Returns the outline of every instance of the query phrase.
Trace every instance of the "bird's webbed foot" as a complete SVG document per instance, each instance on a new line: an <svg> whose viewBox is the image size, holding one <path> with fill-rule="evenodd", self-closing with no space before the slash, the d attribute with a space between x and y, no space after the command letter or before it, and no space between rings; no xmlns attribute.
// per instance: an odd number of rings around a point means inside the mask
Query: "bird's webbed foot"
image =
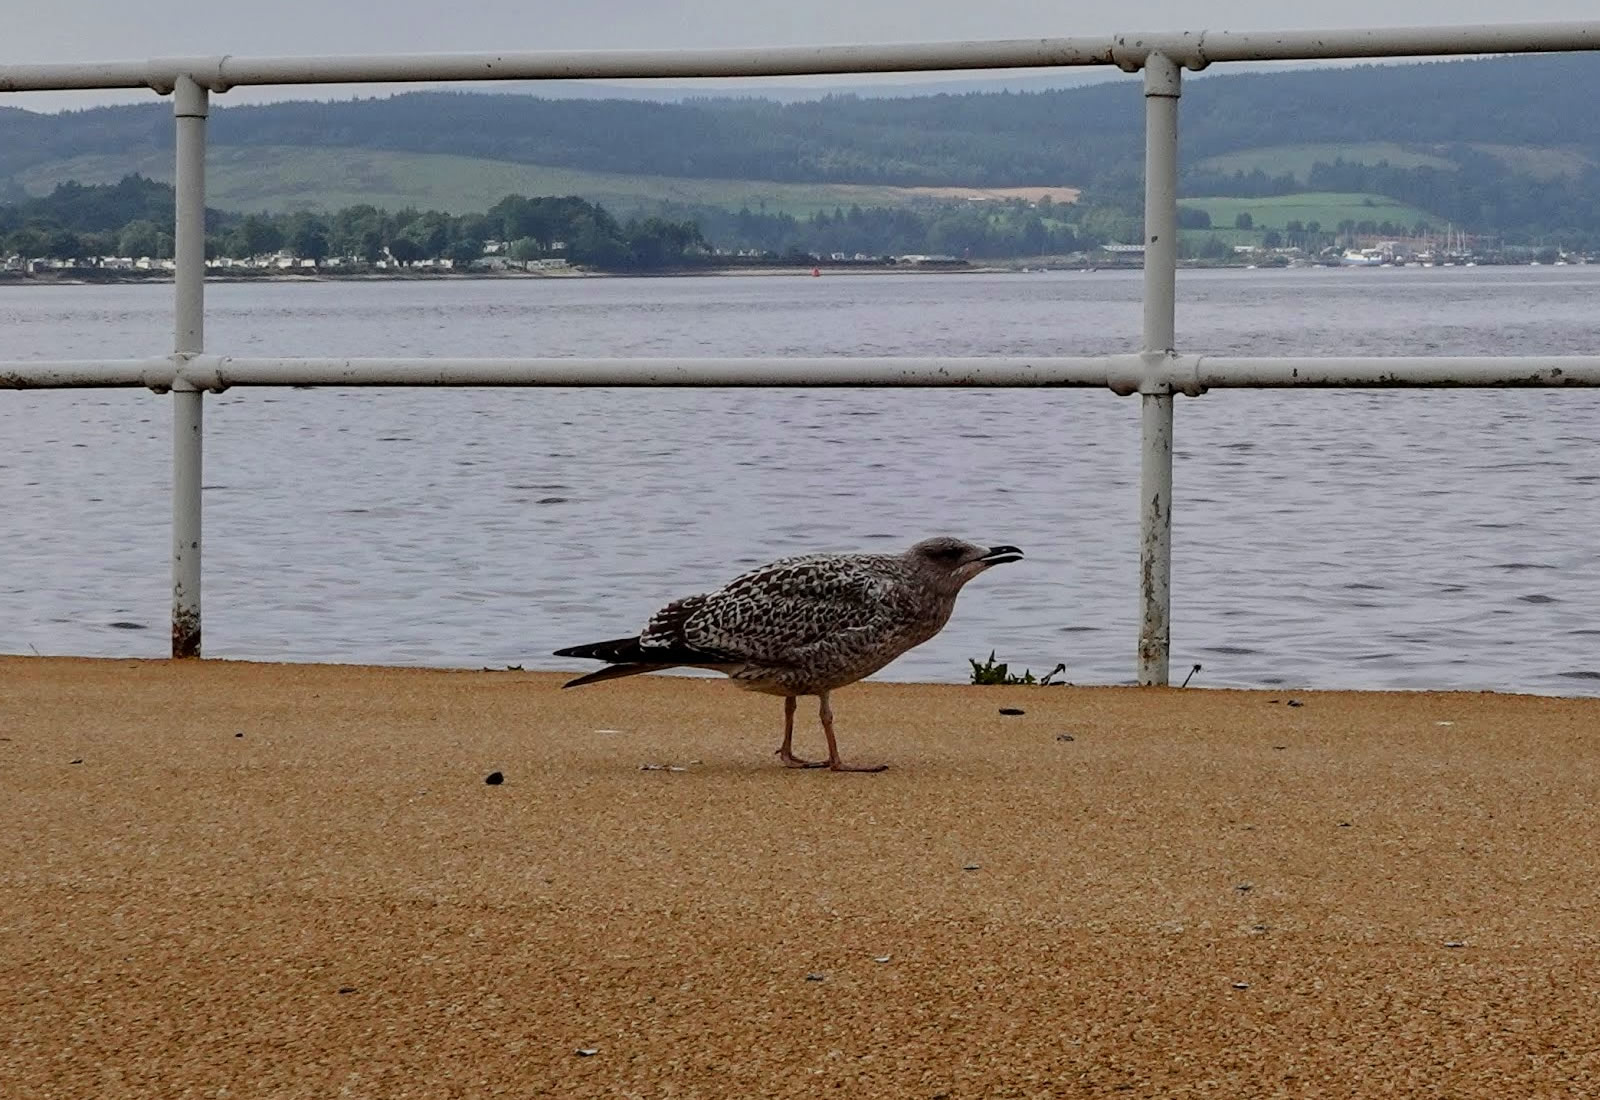
<svg viewBox="0 0 1600 1100"><path fill-rule="evenodd" d="M847 764L837 759L826 763L829 770L839 772L852 772L875 773L887 770L888 764Z"/></svg>

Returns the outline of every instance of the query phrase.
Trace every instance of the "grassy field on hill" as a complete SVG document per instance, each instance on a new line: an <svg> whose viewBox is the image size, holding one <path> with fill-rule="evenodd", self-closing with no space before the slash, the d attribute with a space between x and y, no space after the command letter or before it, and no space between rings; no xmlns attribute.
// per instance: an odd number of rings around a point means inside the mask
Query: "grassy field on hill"
<svg viewBox="0 0 1600 1100"><path fill-rule="evenodd" d="M1331 230L1344 220L1384 222L1389 221L1409 227L1422 220L1442 228L1446 220L1418 208L1378 195L1347 193L1310 192L1290 195L1246 198L1234 197L1185 197L1180 200L1183 206L1203 210L1210 216L1212 224L1219 229L1233 227L1239 214L1249 212L1256 230L1285 229L1288 222L1295 219L1303 223L1319 222L1324 230Z"/></svg>
<svg viewBox="0 0 1600 1100"><path fill-rule="evenodd" d="M1523 146L1473 142L1472 149L1494 157L1512 171L1542 180L1563 176L1578 176L1597 161L1577 150L1534 146Z"/></svg>
<svg viewBox="0 0 1600 1100"><path fill-rule="evenodd" d="M1397 168L1433 167L1453 171L1457 166L1446 158L1429 154L1412 147L1390 142L1348 143L1288 145L1257 148L1213 156L1197 162L1196 167L1203 171L1223 173L1262 171L1273 178L1289 172L1302 183L1306 180L1314 164L1318 162L1330 163L1338 159L1353 163L1376 164L1385 161Z"/></svg>
<svg viewBox="0 0 1600 1100"><path fill-rule="evenodd" d="M1427 151L1432 148L1444 153L1446 146L1405 145L1392 142L1366 142L1282 145L1258 148L1211 156L1195 163L1199 170L1227 174L1259 170L1274 178L1287 172L1305 183L1315 162L1333 163L1338 158L1350 163L1373 165L1386 161L1395 168L1431 167L1452 172L1460 167L1446 156ZM1543 180L1580 174L1595 162L1579 150L1552 147L1474 142L1466 144L1474 151L1492 156L1513 172Z"/></svg>
<svg viewBox="0 0 1600 1100"><path fill-rule="evenodd" d="M483 211L508 194L581 196L623 217L662 202L716 206L737 212L741 207L804 217L816 211L852 206L894 206L980 194L1007 198L1005 189L966 189L682 178L602 173L449 155L346 148L213 146L209 151L207 198L210 207L234 211L284 213L299 210L330 211L365 202L389 210L411 206L460 214ZM30 194L45 195L58 183L73 178L84 184L113 183L132 171L166 182L173 180L171 153L156 150L135 156L90 155L38 165L20 175ZM1065 201L1077 197L1074 188L1019 189Z"/></svg>

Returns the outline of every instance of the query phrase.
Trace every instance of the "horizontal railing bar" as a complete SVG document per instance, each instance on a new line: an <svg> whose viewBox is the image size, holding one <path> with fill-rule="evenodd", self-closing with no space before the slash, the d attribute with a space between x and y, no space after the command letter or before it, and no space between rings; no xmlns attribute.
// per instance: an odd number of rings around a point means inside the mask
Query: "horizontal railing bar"
<svg viewBox="0 0 1600 1100"><path fill-rule="evenodd" d="M149 87L165 93L183 73L216 93L240 86L303 84L679 77L733 77L1045 67L1113 64L1114 37L1082 39L1035 39L1006 41L706 50L560 51L278 57L206 57L96 63L0 66L0 91L23 91Z"/></svg>
<svg viewBox="0 0 1600 1100"><path fill-rule="evenodd" d="M562 386L637 387L1108 387L1119 393L1172 391L1195 394L1214 388L1555 387L1600 387L1600 356L1508 356L1270 357L1113 355L1092 357L529 358L343 358L237 357L200 355L177 366L172 356L146 359L0 362L0 389L144 387L160 391L176 388L221 391L234 386L419 387L523 387Z"/></svg>
<svg viewBox="0 0 1600 1100"><path fill-rule="evenodd" d="M166 93L183 74L215 93L246 85L523 80L781 76L1115 65L1133 71L1156 51L1197 70L1214 61L1259 61L1577 51L1600 48L1600 21L1554 23L1252 32L1205 31L957 42L691 50L556 51L276 57L215 56L125 61L0 66L0 92L148 87Z"/></svg>
<svg viewBox="0 0 1600 1100"><path fill-rule="evenodd" d="M1118 40L1121 51L1160 52L1194 69L1215 62L1435 56L1493 53L1531 53L1576 51L1600 48L1600 23L1589 21L1548 23L1258 32L1203 31L1196 34L1169 34L1146 36L1123 36Z"/></svg>
<svg viewBox="0 0 1600 1100"><path fill-rule="evenodd" d="M185 373L197 382L214 372L217 387L245 385L402 386L898 386L975 387L988 386L1109 386L1114 369L1135 376L1141 363L1137 356L1113 357L1055 357L703 358L548 358L544 359L332 358L280 358L210 357L190 363Z"/></svg>
<svg viewBox="0 0 1600 1100"><path fill-rule="evenodd" d="M1134 355L1098 357L660 358L262 358L199 355L188 359L180 369L172 359L49 362L45 361L0 362L0 389L143 386L158 390L185 388L219 391L235 386L405 387L410 386L914 386L933 387L1137 385L1143 361Z"/></svg>
<svg viewBox="0 0 1600 1100"><path fill-rule="evenodd" d="M1171 378L1175 389L1306 387L1343 388L1415 387L1600 387L1600 356L1340 357L1293 358L1201 356L1190 361L1180 356Z"/></svg>
<svg viewBox="0 0 1600 1100"><path fill-rule="evenodd" d="M0 389L102 388L123 387L145 387L162 390L170 389L175 375L174 361L169 355L144 359L113 359L54 361L35 360L0 362Z"/></svg>

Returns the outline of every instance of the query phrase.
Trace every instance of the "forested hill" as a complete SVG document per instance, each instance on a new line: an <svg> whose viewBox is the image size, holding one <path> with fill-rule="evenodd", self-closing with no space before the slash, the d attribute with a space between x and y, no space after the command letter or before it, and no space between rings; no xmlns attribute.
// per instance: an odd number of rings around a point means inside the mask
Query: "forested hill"
<svg viewBox="0 0 1600 1100"><path fill-rule="evenodd" d="M784 104L758 99L706 99L672 104L618 100L556 100L482 93L414 93L379 99L228 107L222 95L213 110L212 143L223 147L304 146L437 153L619 173L680 177L895 184L1010 186L1062 183L1121 191L1139 174L1142 145L1139 81L1130 79L1057 91L886 98L838 97ZM1600 163L1600 112L1573 90L1600 86L1600 53L1206 76L1187 81L1181 130L1188 162L1236 151L1312 143L1478 143L1570 151L1583 163ZM0 107L0 182L41 164L74 157L142 153L171 146L170 105L164 102L47 115Z"/></svg>

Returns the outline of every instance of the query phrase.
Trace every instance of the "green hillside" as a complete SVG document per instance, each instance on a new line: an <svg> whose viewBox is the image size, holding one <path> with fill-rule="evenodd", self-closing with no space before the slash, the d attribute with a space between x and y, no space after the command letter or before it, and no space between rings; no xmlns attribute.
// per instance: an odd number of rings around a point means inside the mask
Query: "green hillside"
<svg viewBox="0 0 1600 1100"><path fill-rule="evenodd" d="M1478 142L1471 145L1474 150L1492 157L1511 172L1540 180L1549 180L1566 177L1578 177L1600 165L1600 160L1577 149L1510 145Z"/></svg>
<svg viewBox="0 0 1600 1100"><path fill-rule="evenodd" d="M1113 219L1137 215L1143 162L1142 99L1136 78L1058 90L870 97L844 94L785 104L753 97L705 98L673 103L431 91L346 101L231 105L219 96L209 127L216 169L211 201L231 210L332 210L354 203L480 211L504 194L581 194L622 216L715 217L732 210L801 215L855 206L903 210L929 196L907 188L1009 189L1082 188L1087 204L1111 207ZM1180 193L1193 206L1224 197L1243 201L1212 208L1217 222L1248 208L1262 225L1289 220L1439 220L1512 243L1553 242L1600 247L1600 112L1570 91L1600 82L1599 52L1207 75L1186 82L1182 104ZM0 106L0 202L42 193L66 178L109 183L132 171L170 180L171 107L150 103L46 115ZM1127 225L1104 226L1105 235L1127 237Z"/></svg>
<svg viewBox="0 0 1600 1100"><path fill-rule="evenodd" d="M1239 214L1250 213L1255 230L1285 229L1289 221L1317 222L1326 230L1331 230L1344 221L1389 221L1408 228L1420 221L1442 227L1444 219L1415 207L1380 196L1356 193L1309 192L1284 195L1253 197L1184 197L1182 206L1205 210L1215 228L1233 227Z"/></svg>
<svg viewBox="0 0 1600 1100"><path fill-rule="evenodd" d="M1397 168L1431 167L1454 171L1458 165L1447 159L1392 142L1362 142L1272 146L1233 152L1205 158L1195 165L1196 170L1228 174L1260 171L1270 176L1289 173L1302 183L1306 181L1315 163L1340 159L1351 163L1376 164L1385 161Z"/></svg>
<svg viewBox="0 0 1600 1100"><path fill-rule="evenodd" d="M285 213L302 210L331 211L366 202L387 209L414 207L460 214L483 211L508 194L579 195L624 218L668 204L790 214L797 217L854 205L892 207L927 203L927 191L895 186L682 178L597 172L452 155L343 148L213 146L208 153L207 204L220 210ZM131 172L171 183L173 171L171 155L163 150L138 153L86 155L34 165L17 175L28 195L44 196L67 179L86 184L113 184Z"/></svg>
<svg viewBox="0 0 1600 1100"><path fill-rule="evenodd" d="M1460 167L1447 146L1407 145L1391 142L1355 142L1268 146L1205 157L1192 167L1197 171L1223 174L1261 172L1271 177L1288 173L1301 183L1306 183L1315 165L1340 160L1353 164L1376 165L1386 162L1395 169L1430 168L1456 172ZM1595 166L1596 161L1579 149L1471 141L1463 146L1493 158L1509 172L1539 180L1578 176Z"/></svg>

